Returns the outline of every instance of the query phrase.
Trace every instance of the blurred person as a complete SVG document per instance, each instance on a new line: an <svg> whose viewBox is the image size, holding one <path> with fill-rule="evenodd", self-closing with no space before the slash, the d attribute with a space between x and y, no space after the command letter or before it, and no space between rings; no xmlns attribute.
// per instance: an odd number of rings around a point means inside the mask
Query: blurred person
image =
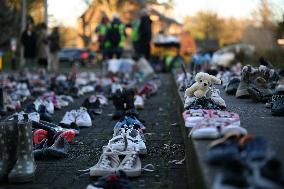
<svg viewBox="0 0 284 189"><path fill-rule="evenodd" d="M50 59L49 70L53 72L58 72L59 61L58 58L58 53L60 49L60 38L59 29L58 27L54 27L52 32L49 36L48 38L49 42Z"/></svg>
<svg viewBox="0 0 284 189"><path fill-rule="evenodd" d="M138 54L139 49L137 48L139 48L138 43L139 38L139 34L138 30L139 30L140 21L137 14L135 14L135 17L132 22L131 25L132 30L130 38L133 45L133 47L135 52L135 56L139 55Z"/></svg>
<svg viewBox="0 0 284 189"><path fill-rule="evenodd" d="M140 22L138 30L139 38L137 44L138 42L138 52L139 56L144 57L148 60L149 60L151 51L150 46L150 44L152 36L152 22L148 14L148 10L147 9L143 9L141 12Z"/></svg>
<svg viewBox="0 0 284 189"><path fill-rule="evenodd" d="M38 63L39 67L41 67L45 69L47 69L48 63L48 59L49 53L48 44L47 27L45 23L41 23L39 26L38 32L37 37L38 35L37 44L37 51Z"/></svg>
<svg viewBox="0 0 284 189"><path fill-rule="evenodd" d="M123 51L125 44L126 35L125 30L125 25L122 23L117 15L115 15L114 14L113 19L108 28L106 33L104 47L106 48L107 52L108 58L120 58L123 52Z"/></svg>
<svg viewBox="0 0 284 189"><path fill-rule="evenodd" d="M95 32L97 33L98 37L99 46L99 50L103 57L104 60L107 56L107 53L104 46L105 38L106 33L109 26L109 19L106 14L103 13L102 18L98 26L96 27Z"/></svg>
<svg viewBox="0 0 284 189"><path fill-rule="evenodd" d="M30 67L34 67L35 66L36 56L36 48L37 38L36 34L33 30L33 26L32 22L29 22L26 27L25 31L22 33L21 38L21 44L23 45L24 53L24 63L22 66L26 65Z"/></svg>

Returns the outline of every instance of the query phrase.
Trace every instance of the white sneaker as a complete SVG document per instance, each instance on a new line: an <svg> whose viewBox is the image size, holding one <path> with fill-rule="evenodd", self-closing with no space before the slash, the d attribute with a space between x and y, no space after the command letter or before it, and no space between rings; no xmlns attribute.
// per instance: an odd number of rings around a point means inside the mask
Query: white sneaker
<svg viewBox="0 0 284 189"><path fill-rule="evenodd" d="M220 95L220 90L218 89L212 88L211 91L211 99L219 106L226 108L226 104L224 100Z"/></svg>
<svg viewBox="0 0 284 189"><path fill-rule="evenodd" d="M61 107L65 107L69 105L69 102L61 97L62 96L58 96L56 97Z"/></svg>
<svg viewBox="0 0 284 189"><path fill-rule="evenodd" d="M44 100L42 104L46 107L47 112L51 114L54 114L54 104L49 100L45 100L45 102Z"/></svg>
<svg viewBox="0 0 284 189"><path fill-rule="evenodd" d="M135 98L134 105L136 109L144 109L144 100L142 96L136 95Z"/></svg>
<svg viewBox="0 0 284 189"><path fill-rule="evenodd" d="M123 170L129 178L130 177L137 177L141 175L142 168L141 165L141 161L137 153L134 152L133 154L129 154L125 156L125 157L121 163L118 168L118 170Z"/></svg>
<svg viewBox="0 0 284 189"><path fill-rule="evenodd" d="M36 111L38 111L40 105L43 104L43 100L39 98L37 98L33 103L35 106Z"/></svg>
<svg viewBox="0 0 284 189"><path fill-rule="evenodd" d="M65 125L69 125L74 122L76 122L76 116L77 112L74 110L73 110L69 112L66 112L61 122L59 123Z"/></svg>
<svg viewBox="0 0 284 189"><path fill-rule="evenodd" d="M88 85L84 86L81 88L81 90L83 94L93 92L95 90L94 86Z"/></svg>
<svg viewBox="0 0 284 189"><path fill-rule="evenodd" d="M89 173L91 177L94 176L104 176L111 173L115 172L119 166L120 162L120 160L117 154L114 154L110 152L109 153L107 152L108 153L103 153L100 158L97 164L92 167L89 169L90 171Z"/></svg>
<svg viewBox="0 0 284 189"><path fill-rule="evenodd" d="M91 127L92 125L92 123L90 115L88 113L86 108L81 107L79 110L77 110L76 124L80 127Z"/></svg>
<svg viewBox="0 0 284 189"><path fill-rule="evenodd" d="M147 154L147 149L145 143L142 138L138 130L134 129L129 129L126 131L127 145L127 151L133 151L137 150L139 154Z"/></svg>
<svg viewBox="0 0 284 189"><path fill-rule="evenodd" d="M123 132L119 134L120 135L114 136L111 140L110 139L106 148L111 150L112 151L124 152L126 148L126 142L125 133Z"/></svg>
<svg viewBox="0 0 284 189"><path fill-rule="evenodd" d="M35 112L31 112L33 113L29 113L28 116L28 117L31 121L38 122L40 121L40 117L39 113Z"/></svg>

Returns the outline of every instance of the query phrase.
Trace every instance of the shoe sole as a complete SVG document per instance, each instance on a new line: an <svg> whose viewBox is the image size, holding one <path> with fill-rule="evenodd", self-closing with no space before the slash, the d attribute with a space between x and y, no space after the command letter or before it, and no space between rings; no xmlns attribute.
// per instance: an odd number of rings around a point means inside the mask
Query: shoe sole
<svg viewBox="0 0 284 189"><path fill-rule="evenodd" d="M9 180L9 183L20 183L33 182L35 177L35 174L32 175L28 177L17 177L7 179Z"/></svg>
<svg viewBox="0 0 284 189"><path fill-rule="evenodd" d="M247 89L242 89L244 90L237 90L236 94L236 98L250 98L250 95Z"/></svg>

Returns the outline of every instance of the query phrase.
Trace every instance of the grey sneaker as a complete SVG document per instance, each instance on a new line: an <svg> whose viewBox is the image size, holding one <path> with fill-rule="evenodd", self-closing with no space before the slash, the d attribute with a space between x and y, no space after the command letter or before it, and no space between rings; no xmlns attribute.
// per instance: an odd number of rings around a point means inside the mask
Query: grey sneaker
<svg viewBox="0 0 284 189"><path fill-rule="evenodd" d="M249 98L250 96L249 91L248 93L249 84L252 80L254 76L258 71L250 66L244 66L242 70L241 76L241 80L236 93L236 97L239 98Z"/></svg>

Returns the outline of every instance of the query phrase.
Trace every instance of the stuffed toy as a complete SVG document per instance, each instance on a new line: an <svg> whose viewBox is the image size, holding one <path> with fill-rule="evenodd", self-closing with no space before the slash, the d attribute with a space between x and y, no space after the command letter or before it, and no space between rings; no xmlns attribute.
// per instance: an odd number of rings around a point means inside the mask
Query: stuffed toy
<svg viewBox="0 0 284 189"><path fill-rule="evenodd" d="M198 98L205 97L207 92L208 92L210 86L212 86L212 84L221 84L221 80L214 76L207 73L202 72L198 72L195 77L195 81L196 81L191 87L187 88L185 92L187 96L191 97L195 97L194 96Z"/></svg>

